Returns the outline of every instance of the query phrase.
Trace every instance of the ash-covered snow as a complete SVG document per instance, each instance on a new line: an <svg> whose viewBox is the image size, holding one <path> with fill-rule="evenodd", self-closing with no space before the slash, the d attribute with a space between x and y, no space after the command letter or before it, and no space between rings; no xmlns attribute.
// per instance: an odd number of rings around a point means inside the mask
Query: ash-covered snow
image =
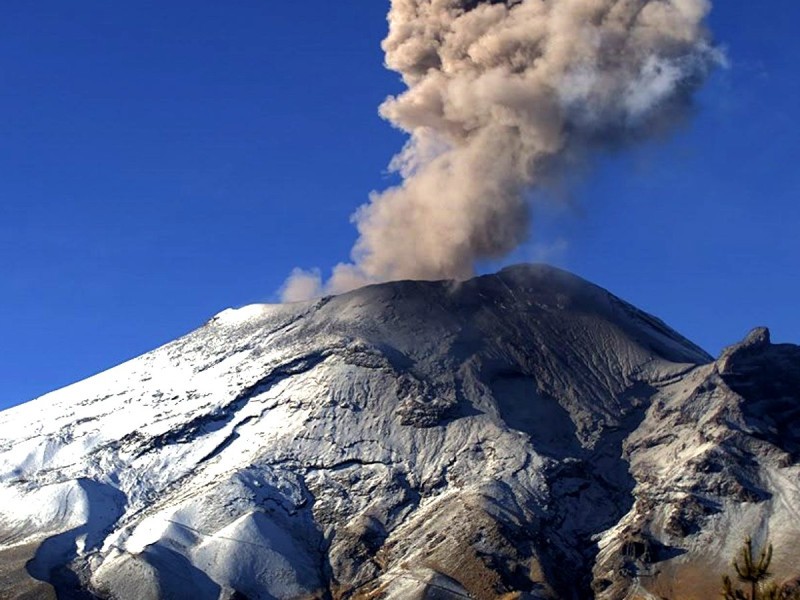
<svg viewBox="0 0 800 600"><path fill-rule="evenodd" d="M658 320L575 276L544 266L520 266L466 282L395 282L309 303L252 306L223 312L193 333L109 371L0 414L0 573L7 597L45 597L146 598L494 598L517 591L529 597L621 598L634 589L662 589L667 575L686 572L698 556L725 565L746 529L779 541L800 533L797 467L800 443L795 425L780 416L798 414L798 347L772 345L762 332L716 361Z"/></svg>

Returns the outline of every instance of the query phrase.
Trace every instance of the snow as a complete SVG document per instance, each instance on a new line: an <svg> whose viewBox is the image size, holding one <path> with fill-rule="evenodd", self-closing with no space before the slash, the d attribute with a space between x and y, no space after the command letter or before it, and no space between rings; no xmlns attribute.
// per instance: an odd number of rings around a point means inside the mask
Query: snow
<svg viewBox="0 0 800 600"><path fill-rule="evenodd" d="M681 544L697 553L714 531L771 522L769 531L795 517L800 500L794 471L777 468L780 452L763 454L746 481L780 490L769 500L741 509L741 501L703 486L703 464L720 459L727 470L734 459L722 443L732 435L747 436L739 395L718 382L718 366L702 351L657 320L571 274L541 266L512 268L455 286L445 282L396 282L309 303L253 306L223 311L195 332L90 379L0 414L0 552L30 552L34 570L13 577L34 577L62 586L50 573L66 569L97 593L125 598L228 598L236 591L250 598L308 598L332 587L405 599L436 591L444 597L493 597L493 590L512 592L515 578L486 564L508 565L509 572L537 572L531 587L587 590L593 573L614 572L626 535L646 528L666 544ZM723 507L719 513L697 517L697 531L682 543L669 533L670 518L698 496ZM566 560L575 565L577 575L565 579L546 565ZM726 470L713 484L736 490ZM600 554L586 553L588 539L600 539ZM662 507L651 513L643 508L652 496ZM743 361L733 349L725 361ZM736 544L730 533L723 548Z"/></svg>

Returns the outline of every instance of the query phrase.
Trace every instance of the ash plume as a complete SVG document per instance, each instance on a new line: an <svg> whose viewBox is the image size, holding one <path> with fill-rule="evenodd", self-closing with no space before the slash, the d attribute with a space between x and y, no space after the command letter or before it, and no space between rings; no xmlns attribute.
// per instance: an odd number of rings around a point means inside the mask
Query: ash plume
<svg viewBox="0 0 800 600"><path fill-rule="evenodd" d="M329 281L323 283L318 271L295 271L283 287L284 300L298 300L325 293L338 293L372 282L400 279L469 278L476 260L500 258L528 239L530 191L601 149L633 143L668 130L690 109L692 94L723 56L713 45L704 23L712 5L706 0L392 0L388 18L390 31L383 43L387 67L399 73L408 89L382 103L379 114L411 137L389 166L402 176L402 184L374 194L352 217L360 235L351 253L352 263L336 265Z"/></svg>

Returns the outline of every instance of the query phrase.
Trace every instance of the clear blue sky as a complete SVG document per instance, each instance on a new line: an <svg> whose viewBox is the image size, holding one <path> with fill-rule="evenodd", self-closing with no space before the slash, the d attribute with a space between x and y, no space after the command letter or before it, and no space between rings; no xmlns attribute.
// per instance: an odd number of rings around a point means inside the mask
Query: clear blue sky
<svg viewBox="0 0 800 600"><path fill-rule="evenodd" d="M356 234L348 218L371 190L387 187L386 165L404 138L376 115L384 96L402 89L396 75L383 69L379 44L385 32L386 0L215 3L208 0L112 3L98 0L7 1L0 22L0 323L0 407L7 407L101 371L186 333L226 307L271 300L293 266L327 268L346 258ZM551 209L535 227L534 242L506 262L544 257L593 281L658 316L713 353L759 324L772 327L774 340L800 342L800 62L800 4L785 0L759 5L741 0L717 0L711 22L716 38L727 47L731 68L717 73L698 97L696 117L668 139L603 159L572 189L570 210Z"/></svg>

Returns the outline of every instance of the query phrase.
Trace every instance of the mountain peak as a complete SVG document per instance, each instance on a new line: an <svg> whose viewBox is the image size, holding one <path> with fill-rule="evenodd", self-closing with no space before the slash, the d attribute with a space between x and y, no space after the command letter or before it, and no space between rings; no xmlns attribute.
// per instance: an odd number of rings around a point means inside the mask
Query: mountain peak
<svg viewBox="0 0 800 600"><path fill-rule="evenodd" d="M736 365L754 356L762 354L770 348L771 344L771 338L769 329L765 327L758 327L751 330L743 340L724 349L721 354L717 362L722 373L726 373L734 370Z"/></svg>
<svg viewBox="0 0 800 600"><path fill-rule="evenodd" d="M758 402L737 399L769 393L770 411L790 412L796 347L770 347L763 331L740 347L780 352L778 363L763 357L731 374L661 321L579 277L546 265L520 265L464 282L390 282L307 303L251 306L223 312L189 335L99 375L0 414L0 573L18 595L67 597L90 593L95 598L271 598L328 597L421 598L435 590L444 597L496 598L511 592L533 597L616 598L634 585L627 556L633 540L678 570L683 547L697 555L695 542L674 537L739 527L737 501L762 502L774 488L797 507L781 473L764 470L795 464L795 430L771 427L754 417ZM740 466L723 441L729 439L757 454ZM783 509L758 506L759 519L784 518ZM712 488L701 484L703 468L716 474ZM567 576L558 565L574 565ZM735 363L745 350L730 353Z"/></svg>

